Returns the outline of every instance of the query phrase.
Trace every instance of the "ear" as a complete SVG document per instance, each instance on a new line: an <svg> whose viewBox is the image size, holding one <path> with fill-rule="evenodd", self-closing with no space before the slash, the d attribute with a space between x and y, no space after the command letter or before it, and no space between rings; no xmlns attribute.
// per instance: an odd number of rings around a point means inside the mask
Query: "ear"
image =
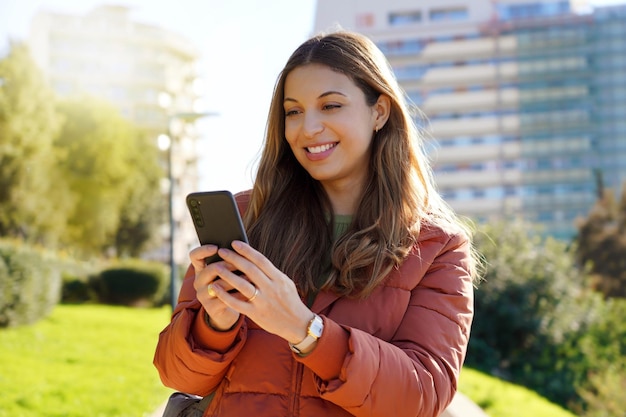
<svg viewBox="0 0 626 417"><path fill-rule="evenodd" d="M388 96L384 94L380 94L376 102L372 108L374 117L374 130L377 132L384 127L389 117L391 108L391 100Z"/></svg>

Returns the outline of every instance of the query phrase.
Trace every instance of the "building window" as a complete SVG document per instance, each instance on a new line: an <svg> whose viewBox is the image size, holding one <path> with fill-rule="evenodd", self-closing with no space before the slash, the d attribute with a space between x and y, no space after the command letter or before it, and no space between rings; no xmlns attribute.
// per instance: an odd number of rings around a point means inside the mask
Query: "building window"
<svg viewBox="0 0 626 417"><path fill-rule="evenodd" d="M554 220L555 218L555 213L552 211L540 211L537 216L537 220L540 222L549 222Z"/></svg>
<svg viewBox="0 0 626 417"><path fill-rule="evenodd" d="M485 190L481 189L473 189L472 192L472 197L475 198L482 199L480 198L485 198L486 194Z"/></svg>
<svg viewBox="0 0 626 417"><path fill-rule="evenodd" d="M569 13L570 9L569 1L561 1L548 3L542 2L538 2L515 5L497 5L499 18L507 21L509 20L535 18L542 17L555 16Z"/></svg>
<svg viewBox="0 0 626 417"><path fill-rule="evenodd" d="M448 191L443 191L441 194L443 199L448 200L453 200L457 198L457 192L454 190L446 190Z"/></svg>
<svg viewBox="0 0 626 417"><path fill-rule="evenodd" d="M393 12L389 14L388 20L390 26L401 26L415 24L420 23L422 19L421 11L407 11L403 12Z"/></svg>
<svg viewBox="0 0 626 417"><path fill-rule="evenodd" d="M517 195L518 191L516 187L511 185L505 185L504 192L505 196L507 196L508 197Z"/></svg>
<svg viewBox="0 0 626 417"><path fill-rule="evenodd" d="M467 20L469 16L467 9L463 7L454 7L456 8L451 8L431 9L429 12L429 16L430 20L435 22L450 21L454 21Z"/></svg>

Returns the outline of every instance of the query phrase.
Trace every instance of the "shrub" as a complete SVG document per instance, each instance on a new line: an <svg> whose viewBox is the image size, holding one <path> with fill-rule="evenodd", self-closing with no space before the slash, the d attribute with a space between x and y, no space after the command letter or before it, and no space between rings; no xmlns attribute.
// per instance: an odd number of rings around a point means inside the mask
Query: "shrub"
<svg viewBox="0 0 626 417"><path fill-rule="evenodd" d="M61 301L65 304L77 304L97 301L97 296L95 292L89 284L90 279L84 279L68 276L63 276L63 281Z"/></svg>
<svg viewBox="0 0 626 417"><path fill-rule="evenodd" d="M626 389L626 338L626 299L611 299L597 312L598 319L579 340L577 344L578 349L585 355L587 365L585 376L577 385L579 394L584 400L584 410L580 410L585 417L619 416L626 408L626 397L623 393Z"/></svg>
<svg viewBox="0 0 626 417"><path fill-rule="evenodd" d="M601 304L601 298L587 289L587 276L578 269L565 244L551 239L542 239L538 233L533 234L531 226L520 223L509 223L505 225L487 225L482 228L484 233L477 235L476 244L488 262L488 270L483 281L476 291L475 298L476 313L468 352L467 365L477 368L526 386L564 406L579 399L575 388L585 376L590 362L576 346L578 340L598 318L597 309Z"/></svg>
<svg viewBox="0 0 626 417"><path fill-rule="evenodd" d="M98 301L96 292L91 288L90 283L92 277L98 273L102 268L104 260L92 259L88 261L84 261L73 259L67 259L63 261L61 268L62 272L62 283L61 302L67 304L78 304Z"/></svg>
<svg viewBox="0 0 626 417"><path fill-rule="evenodd" d="M0 327L5 327L30 324L46 316L59 301L61 288L61 277L58 258L50 253L12 241L0 241Z"/></svg>
<svg viewBox="0 0 626 417"><path fill-rule="evenodd" d="M121 264L104 270L92 280L91 285L96 291L100 302L117 305L143 305L152 306L161 303L167 286L167 273L165 265L157 263L135 260L125 262Z"/></svg>

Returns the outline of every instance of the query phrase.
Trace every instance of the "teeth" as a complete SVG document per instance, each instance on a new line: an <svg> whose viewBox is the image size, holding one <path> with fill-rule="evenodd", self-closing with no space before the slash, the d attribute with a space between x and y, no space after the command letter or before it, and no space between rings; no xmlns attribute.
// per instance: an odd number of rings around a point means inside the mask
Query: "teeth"
<svg viewBox="0 0 626 417"><path fill-rule="evenodd" d="M326 145L322 145L313 147L308 147L307 150L311 153L315 154L323 152L328 150L335 146L335 144L324 144Z"/></svg>

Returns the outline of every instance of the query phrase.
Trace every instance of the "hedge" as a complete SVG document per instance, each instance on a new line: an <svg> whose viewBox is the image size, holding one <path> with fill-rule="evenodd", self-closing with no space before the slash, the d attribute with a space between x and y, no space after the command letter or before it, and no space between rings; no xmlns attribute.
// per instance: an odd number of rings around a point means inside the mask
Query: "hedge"
<svg viewBox="0 0 626 417"><path fill-rule="evenodd" d="M58 260L54 255L48 252L10 241L0 241L0 327L9 327L33 323L47 315L60 300L61 286L61 274Z"/></svg>
<svg viewBox="0 0 626 417"><path fill-rule="evenodd" d="M90 285L97 295L99 302L108 304L134 306L154 306L162 304L166 294L168 279L168 270L166 266L160 263L133 259L120 262L103 270L91 280Z"/></svg>

